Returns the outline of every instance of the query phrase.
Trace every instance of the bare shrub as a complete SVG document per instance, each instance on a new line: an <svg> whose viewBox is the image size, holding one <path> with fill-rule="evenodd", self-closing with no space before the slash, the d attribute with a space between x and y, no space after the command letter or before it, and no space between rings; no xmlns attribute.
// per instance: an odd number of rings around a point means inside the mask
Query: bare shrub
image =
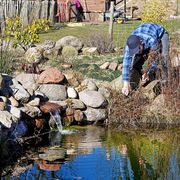
<svg viewBox="0 0 180 180"><path fill-rule="evenodd" d="M100 54L113 52L114 48L113 43L105 33L99 32L95 32L97 33L90 34L89 38L88 39L86 44L88 45L86 46L93 47L97 47L98 51Z"/></svg>
<svg viewBox="0 0 180 180"><path fill-rule="evenodd" d="M168 73L169 73L169 78L168 83L164 86L162 86L162 93L165 94L165 99L166 105L171 112L172 113L175 115L180 115L180 80L180 63L179 65L180 59L180 51L179 51L176 49L172 49L170 53L171 64L170 65Z"/></svg>
<svg viewBox="0 0 180 180"><path fill-rule="evenodd" d="M168 78L168 82L166 85L162 85L162 92L165 96L165 101L166 105L171 113L174 115L176 115L180 114L180 108L179 110L180 104L180 63L179 65L180 59L180 50L176 48L172 48L171 46L170 56L170 60L168 72L169 76Z"/></svg>
<svg viewBox="0 0 180 180"><path fill-rule="evenodd" d="M147 104L147 100L142 97L140 91L136 91L138 92L134 92L128 97L126 97L118 92L111 92L111 98L109 102L109 119L108 126L112 128L120 128L139 127L139 122L138 122L142 117L142 107Z"/></svg>
<svg viewBox="0 0 180 180"><path fill-rule="evenodd" d="M145 116L152 119L151 123L155 120L160 119L166 119L165 114L171 119L175 121L179 116L180 118L180 108L179 110L180 104L180 67L176 67L178 68L170 68L169 73L169 78L168 82L164 83L162 81L161 85L160 90L161 88L161 93L164 94L165 105L164 105L160 114L150 114L153 116L149 116L146 112L144 108L144 107L148 107L145 105L150 105L149 101L143 97L141 84L139 88L136 92L132 92L132 94L127 97L124 96L118 92L111 92L111 98L109 101L109 120L107 125L112 128L119 128L117 129L126 128L139 128L143 127L142 120L143 120ZM167 126L168 128L168 123Z"/></svg>

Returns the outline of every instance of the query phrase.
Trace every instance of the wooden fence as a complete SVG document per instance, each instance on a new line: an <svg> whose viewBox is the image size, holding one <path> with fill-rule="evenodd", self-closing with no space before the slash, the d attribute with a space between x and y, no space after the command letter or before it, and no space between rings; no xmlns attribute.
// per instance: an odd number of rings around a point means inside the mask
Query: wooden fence
<svg viewBox="0 0 180 180"><path fill-rule="evenodd" d="M34 19L44 19L42 18L48 19L52 22L55 22L56 14L56 1L54 0L0 0L0 21L2 22L7 17L12 17L17 15L21 17L23 21L24 24L28 24L29 23Z"/></svg>

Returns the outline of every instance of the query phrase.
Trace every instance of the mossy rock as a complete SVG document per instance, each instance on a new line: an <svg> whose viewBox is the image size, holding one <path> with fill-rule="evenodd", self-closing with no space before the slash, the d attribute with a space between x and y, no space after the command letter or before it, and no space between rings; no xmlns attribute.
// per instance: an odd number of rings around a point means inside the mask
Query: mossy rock
<svg viewBox="0 0 180 180"><path fill-rule="evenodd" d="M40 63L43 59L43 55L44 49L40 47L32 47L28 49L25 54L25 58L28 63Z"/></svg>
<svg viewBox="0 0 180 180"><path fill-rule="evenodd" d="M82 54L88 56L98 56L99 54L97 47L86 47L82 49Z"/></svg>
<svg viewBox="0 0 180 180"><path fill-rule="evenodd" d="M64 46L62 50L62 54L63 58L68 59L70 59L77 56L78 54L78 52L75 47L71 46Z"/></svg>

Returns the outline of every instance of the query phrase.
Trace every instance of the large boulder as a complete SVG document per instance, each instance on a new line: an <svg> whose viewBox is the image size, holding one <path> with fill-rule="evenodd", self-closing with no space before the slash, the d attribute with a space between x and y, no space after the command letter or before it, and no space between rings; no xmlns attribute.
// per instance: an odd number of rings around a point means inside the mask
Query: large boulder
<svg viewBox="0 0 180 180"><path fill-rule="evenodd" d="M86 107L82 101L78 99L72 99L68 100L66 100L67 103L71 108L76 109L85 109ZM68 101L69 101L69 105L68 102Z"/></svg>
<svg viewBox="0 0 180 180"><path fill-rule="evenodd" d="M123 85L123 83L122 76L119 76L119 77L110 82L110 87L108 87L114 90L119 91L122 89Z"/></svg>
<svg viewBox="0 0 180 180"><path fill-rule="evenodd" d="M62 85L52 84L43 84L39 87L39 91L43 93L50 101L58 101L65 100L67 97L66 87Z"/></svg>
<svg viewBox="0 0 180 180"><path fill-rule="evenodd" d="M22 73L18 74L15 78L25 89L29 89L36 90L38 88L38 84L36 82L39 76L38 74L31 74L25 73Z"/></svg>
<svg viewBox="0 0 180 180"><path fill-rule="evenodd" d="M92 108L97 108L102 106L106 104L106 100L102 94L100 92L96 91L92 91L84 90L85 91L81 91L79 94L79 97L82 102L87 106L94 107Z"/></svg>
<svg viewBox="0 0 180 180"><path fill-rule="evenodd" d="M20 84L19 83L16 79L14 79L12 80L13 84L13 85L10 86L12 92L16 100L23 102L27 102L29 100L30 96L30 94L25 90L27 89L23 89L25 88Z"/></svg>
<svg viewBox="0 0 180 180"><path fill-rule="evenodd" d="M28 49L25 54L25 58L27 62L32 63L40 63L43 59L43 55L44 49L40 47L32 47Z"/></svg>
<svg viewBox="0 0 180 180"><path fill-rule="evenodd" d="M94 121L96 122L101 120L105 120L108 116L107 109L98 109L90 108L91 107L87 108L88 109L82 112L85 114L87 122L88 121Z"/></svg>
<svg viewBox="0 0 180 180"><path fill-rule="evenodd" d="M62 53L63 58L68 59L70 59L76 57L78 54L78 52L76 48L72 46L68 45L69 46L64 46L61 53Z"/></svg>
<svg viewBox="0 0 180 180"><path fill-rule="evenodd" d="M42 84L57 84L61 83L64 79L64 75L56 68L50 67L52 68L49 68L42 72L39 77L37 81L37 83Z"/></svg>
<svg viewBox="0 0 180 180"><path fill-rule="evenodd" d="M83 44L80 39L76 38L78 37L71 36L67 36L62 38L56 42L55 48L60 50L65 46L71 46L75 47L77 51L81 50L83 46Z"/></svg>
<svg viewBox="0 0 180 180"><path fill-rule="evenodd" d="M19 120L17 118L7 111L0 111L0 123L2 123L5 127L10 128L11 128L11 126L13 122L17 122Z"/></svg>
<svg viewBox="0 0 180 180"><path fill-rule="evenodd" d="M21 115L21 110L16 107L15 107L11 105L7 105L6 108L6 110L10 113L15 117L19 119L21 118L22 114Z"/></svg>
<svg viewBox="0 0 180 180"><path fill-rule="evenodd" d="M56 43L55 41L50 40L46 40L43 44L39 45L45 50L49 50L54 48Z"/></svg>
<svg viewBox="0 0 180 180"><path fill-rule="evenodd" d="M143 112L144 110L144 115L142 119L138 122L147 128L158 127L156 128L173 127L178 127L180 123L180 116L176 109L176 112L172 111L172 107L168 106L166 100L165 94L160 94L149 104L145 106L144 107Z"/></svg>
<svg viewBox="0 0 180 180"><path fill-rule="evenodd" d="M20 110L32 118L38 117L42 116L42 113L38 107L34 107L29 105L25 105L24 107L19 108Z"/></svg>
<svg viewBox="0 0 180 180"><path fill-rule="evenodd" d="M82 81L81 86L83 86L87 88L89 90L93 91L97 91L98 90L98 86L97 88L95 81L94 83L91 79L86 79Z"/></svg>

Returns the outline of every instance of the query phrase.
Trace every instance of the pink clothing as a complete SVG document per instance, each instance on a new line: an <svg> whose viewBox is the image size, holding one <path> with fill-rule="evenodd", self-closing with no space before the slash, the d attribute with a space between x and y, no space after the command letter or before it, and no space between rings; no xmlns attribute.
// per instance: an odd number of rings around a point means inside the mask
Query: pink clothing
<svg viewBox="0 0 180 180"><path fill-rule="evenodd" d="M75 3L77 8L79 9L81 6L80 2L78 1L80 0L76 0Z"/></svg>

